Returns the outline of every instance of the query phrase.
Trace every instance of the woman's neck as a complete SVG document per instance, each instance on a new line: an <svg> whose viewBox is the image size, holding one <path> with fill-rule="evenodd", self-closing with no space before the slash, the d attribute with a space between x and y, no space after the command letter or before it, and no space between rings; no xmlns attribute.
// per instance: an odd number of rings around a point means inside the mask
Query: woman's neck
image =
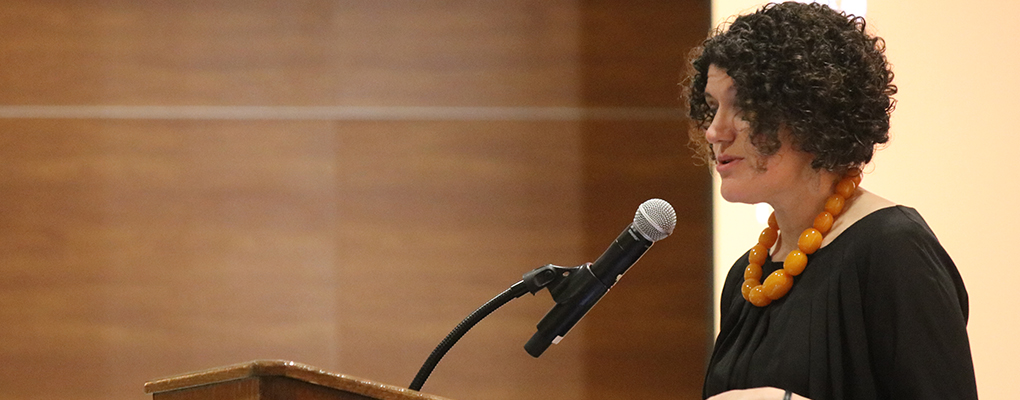
<svg viewBox="0 0 1020 400"><path fill-rule="evenodd" d="M812 226L816 217L824 210L826 200L833 194L835 185L840 177L833 173L826 171L817 171L817 175L812 179L806 181L809 183L798 187L801 189L787 193L781 198L769 203L773 208L780 232L780 236L772 252L773 261L783 261L790 251L797 249L797 242L800 235L804 230Z"/></svg>
<svg viewBox="0 0 1020 400"><path fill-rule="evenodd" d="M813 225L815 217L824 209L824 204L828 194L819 203L817 199L811 200L806 199L800 207L794 206L775 208L777 222L780 227L780 236L771 253L773 261L782 262L790 251L797 249L797 242L801 232ZM896 203L876 195L862 188L857 188L851 197L847 199L844 205L842 214L836 218L829 232L824 235L822 246L826 246L853 224L868 215L879 210L897 205ZM815 204L816 206L810 208L808 204Z"/></svg>

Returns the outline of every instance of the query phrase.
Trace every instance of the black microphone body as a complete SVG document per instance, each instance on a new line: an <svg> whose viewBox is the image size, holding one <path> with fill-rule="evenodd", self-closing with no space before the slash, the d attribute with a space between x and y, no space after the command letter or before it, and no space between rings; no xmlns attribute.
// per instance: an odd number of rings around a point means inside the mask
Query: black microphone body
<svg viewBox="0 0 1020 400"><path fill-rule="evenodd" d="M595 262L577 267L570 275L549 289L556 304L537 325L538 330L525 345L526 351L535 358L539 357L551 344L559 342L568 332L608 291L624 274L651 246L654 242L646 238L631 223Z"/></svg>

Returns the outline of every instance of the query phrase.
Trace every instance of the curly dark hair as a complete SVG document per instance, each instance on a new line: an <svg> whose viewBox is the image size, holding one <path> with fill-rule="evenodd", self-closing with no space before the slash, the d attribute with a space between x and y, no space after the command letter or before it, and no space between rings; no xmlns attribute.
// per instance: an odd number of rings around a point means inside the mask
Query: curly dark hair
<svg viewBox="0 0 1020 400"><path fill-rule="evenodd" d="M685 84L685 96L693 126L690 132L691 147L709 162L715 157L704 135L715 115L705 100L708 67L712 64L724 70L735 81L737 105L750 125L750 141L761 154L772 155L780 148L779 129L788 127L794 148L813 154L812 168L840 172L869 163L877 145L888 142L889 118L895 104L896 86L892 84L893 74L886 59L884 39L865 33L865 19L840 13L824 5L790 2L768 4L755 13L738 17L725 30L719 29L692 52L691 73Z"/></svg>

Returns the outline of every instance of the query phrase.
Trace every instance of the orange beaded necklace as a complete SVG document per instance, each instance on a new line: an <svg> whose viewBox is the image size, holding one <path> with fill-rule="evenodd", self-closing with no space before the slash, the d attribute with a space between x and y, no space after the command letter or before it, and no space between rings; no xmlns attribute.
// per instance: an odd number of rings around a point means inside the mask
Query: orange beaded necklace
<svg viewBox="0 0 1020 400"><path fill-rule="evenodd" d="M744 298L755 306L763 307L784 296L793 286L793 277L802 273L808 262L807 255L812 254L820 248L824 236L831 228L835 218L839 216L843 210L846 199L850 197L859 185L861 180L861 169L853 168L837 183L835 193L826 200L824 210L815 219L812 227L802 232L798 240L798 249L790 252L786 257L783 268L774 271L761 284L762 266L769 257L768 252L778 239L779 231L774 212L769 218L768 225L761 233L757 243L749 252L749 263L744 272L744 282L741 289Z"/></svg>

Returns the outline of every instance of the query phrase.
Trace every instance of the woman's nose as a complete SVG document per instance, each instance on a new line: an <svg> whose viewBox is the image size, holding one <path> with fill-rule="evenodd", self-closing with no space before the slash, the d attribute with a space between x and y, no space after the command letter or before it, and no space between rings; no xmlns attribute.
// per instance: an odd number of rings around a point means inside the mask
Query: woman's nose
<svg viewBox="0 0 1020 400"><path fill-rule="evenodd" d="M723 112L717 112L705 133L706 139L710 144L714 144L727 141L731 141L733 138L733 124L731 119Z"/></svg>

